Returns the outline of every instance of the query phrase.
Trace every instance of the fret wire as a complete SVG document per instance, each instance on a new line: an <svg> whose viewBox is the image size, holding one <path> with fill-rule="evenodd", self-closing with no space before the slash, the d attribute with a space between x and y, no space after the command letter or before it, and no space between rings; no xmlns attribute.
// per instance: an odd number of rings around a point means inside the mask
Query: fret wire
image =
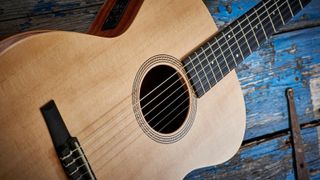
<svg viewBox="0 0 320 180"><path fill-rule="evenodd" d="M290 4L288 0L286 0L287 3L290 11L291 13L292 18L294 15L291 9Z"/></svg>
<svg viewBox="0 0 320 180"><path fill-rule="evenodd" d="M231 47L228 40L227 40L223 31L222 32L223 36L226 41L229 48L229 50L233 58L233 60L236 66L237 66L237 61L236 63L235 58L231 50ZM230 39L230 38L229 37L229 39Z"/></svg>
<svg viewBox="0 0 320 180"><path fill-rule="evenodd" d="M200 58L199 57L197 52L195 52L196 55L199 61L199 63L201 67L204 74L205 78L207 81L211 89L211 85L208 78L203 66L201 62L202 62ZM204 54L205 54L205 53L204 52Z"/></svg>
<svg viewBox="0 0 320 180"><path fill-rule="evenodd" d="M250 49L250 46L248 46L249 47L249 50L252 50ZM241 25L239 26L240 27L242 28ZM245 35L249 33L245 33ZM249 43L247 43L249 45ZM239 20L238 23L239 23ZM263 19L264 20L264 19ZM252 27L252 26L251 26ZM243 30L242 30L243 31ZM243 33L244 34L244 33ZM253 33L254 34L254 33ZM246 37L246 36L245 37ZM246 38L247 39L247 38ZM215 52L215 51L214 51Z"/></svg>
<svg viewBox="0 0 320 180"><path fill-rule="evenodd" d="M255 38L258 45L259 47L260 45L260 44L258 40L254 31L253 32L253 28L250 22L250 20L249 20L247 15L245 13L246 19L247 19L249 23L247 24L249 24L251 28L251 32L252 32ZM250 50L251 52L251 48L250 46Z"/></svg>
<svg viewBox="0 0 320 180"><path fill-rule="evenodd" d="M236 64L237 67L239 63L242 62L243 59L241 55L242 53L240 49L239 50L239 46L238 43L233 43L235 44L231 45L231 49L232 51L235 55L235 58L237 59L235 59L237 63Z"/></svg>
<svg viewBox="0 0 320 180"><path fill-rule="evenodd" d="M240 28L241 28L242 32L244 35L245 33L243 33L244 32L242 28L239 24L240 24L239 20L236 20L239 23L236 26L238 26L239 25ZM250 48L250 51L252 53L252 50L251 49L250 46L248 46ZM284 5L284 2L281 4L281 6ZM259 7L257 10L259 10L261 7ZM281 16L281 13L278 14ZM250 44L247 42L248 45ZM243 21L241 21L241 24ZM248 16L249 17L252 15ZM277 4L276 5L278 6ZM278 10L280 10L278 9ZM245 15L247 15L245 14ZM247 39L247 38L245 37ZM280 11L279 11L280 12ZM248 20L249 21L249 20ZM220 39L219 39L220 40Z"/></svg>
<svg viewBox="0 0 320 180"><path fill-rule="evenodd" d="M239 23L235 26L238 26L238 24L241 29L243 34L245 34L242 27L241 26L238 20L235 20ZM247 43L251 53L252 53L251 47L250 46L248 42L248 40ZM250 17L252 14L249 16L248 16L245 14L247 17ZM251 21L247 19L248 23L249 22ZM260 7L256 10L258 10L262 7ZM246 41L247 39L245 36ZM254 32L252 30L250 31ZM242 20L241 23L243 22ZM249 24L251 25L250 22ZM255 33L253 33L253 34L254 34ZM219 39L220 41L220 38ZM218 39L217 38L217 40L218 40Z"/></svg>
<svg viewBox="0 0 320 180"><path fill-rule="evenodd" d="M245 39L248 46L249 51L250 49L250 54L252 54L252 51L250 46L246 37L246 35L243 30L243 29L238 20L237 21L237 22Z"/></svg>
<svg viewBox="0 0 320 180"><path fill-rule="evenodd" d="M222 51L220 43L218 42L216 37L214 37L217 43L218 43L218 47L220 50L224 60L227 66L226 66L228 69L230 73L230 69L228 65L228 64L224 55L224 51Z"/></svg>
<svg viewBox="0 0 320 180"><path fill-rule="evenodd" d="M245 35L245 39L246 39L248 46L248 47L252 54L252 51L250 46ZM243 32L243 30L242 28L241 25L238 26L242 29L242 32ZM255 35L255 33L253 33L253 31L251 30L253 34ZM258 8L259 10L261 7ZM216 40L218 40L217 37ZM239 23L239 21L237 21ZM224 55L223 53L222 55ZM245 33L242 33L245 34ZM250 21L248 20L250 22ZM251 24L250 24L251 25ZM246 34L247 34L247 33ZM220 39L219 40L220 40ZM220 48L221 49L221 48ZM222 51L222 50L221 51ZM215 52L215 51L214 51ZM228 67L229 68L229 67ZM222 72L222 71L221 72Z"/></svg>
<svg viewBox="0 0 320 180"><path fill-rule="evenodd" d="M280 10L278 6L278 2L279 1L275 0L275 4L276 6L282 21L282 24L285 25L285 23L281 14Z"/></svg>
<svg viewBox="0 0 320 180"><path fill-rule="evenodd" d="M212 51L212 56L213 54L214 59L216 62L221 74L222 78L224 77L224 74L223 74L221 69L217 60L217 58L214 53L216 51L213 51L212 46L214 44L210 45L210 43L209 43L211 51ZM213 62L213 60L211 64L215 63Z"/></svg>
<svg viewBox="0 0 320 180"><path fill-rule="evenodd" d="M196 73L194 72L195 70L191 67L190 58L188 58L183 61L182 62L186 72L187 78L190 82L193 87L194 85L194 89L196 89L195 85L196 81L195 81L194 77ZM169 79L173 76L171 76L167 79ZM188 61L189 59L189 63Z"/></svg>
<svg viewBox="0 0 320 180"><path fill-rule="evenodd" d="M276 30L275 32L277 32L277 28L281 26L282 26L283 22L282 24L281 17L279 13L277 15L278 10L277 9L277 4L272 2L274 2L273 0L268 3L272 3L272 4L268 10L268 12L271 8L272 11L269 11L273 13L268 13L273 17L270 19L274 19L272 20L274 25L274 26ZM278 17L279 15L280 17Z"/></svg>
<svg viewBox="0 0 320 180"><path fill-rule="evenodd" d="M284 11L283 14L282 12L285 22L289 21L289 20L292 16L291 11L290 13L290 9L288 9L288 6L287 1L284 1L280 6L280 10L281 12ZM284 7L282 6L285 5ZM282 7L282 11L281 9Z"/></svg>
<svg viewBox="0 0 320 180"><path fill-rule="evenodd" d="M268 11L266 11L268 10L264 11L265 17L261 20L262 24L264 24L263 26L268 38L275 32L276 32L276 31L273 25L271 17L268 15ZM273 8L271 7L273 6L269 6L269 9Z"/></svg>
<svg viewBox="0 0 320 180"><path fill-rule="evenodd" d="M249 39L251 39L253 37L251 36ZM262 20L266 20L264 19L268 17L266 17ZM248 34L247 32L245 35ZM283 4L284 3L280 4L283 5ZM248 46L249 48L250 48L250 46ZM241 27L241 26L240 25L240 27ZM250 49L249 49L249 50L250 50Z"/></svg>
<svg viewBox="0 0 320 180"><path fill-rule="evenodd" d="M191 58L189 57L190 60L194 70L195 70L195 72L199 80L200 82L201 80L201 79L198 74L197 69L195 67L193 62ZM202 88L203 92L205 92L205 90L201 82L200 84Z"/></svg>
<svg viewBox="0 0 320 180"><path fill-rule="evenodd" d="M252 39L253 37L252 36L248 39ZM283 3L282 3L281 6L285 4ZM243 44L242 42L241 46ZM266 16L265 18L267 18ZM264 19L263 18L263 20L264 20ZM248 34L248 33L247 32L247 34Z"/></svg>
<svg viewBox="0 0 320 180"><path fill-rule="evenodd" d="M235 39L235 42L236 40L236 42L238 46L238 48L242 57L243 60L244 58L244 57L241 49L239 45L238 40ZM233 34L234 38L236 38L235 34L234 34L233 30L231 30L232 34ZM230 27L230 29L231 29L231 28Z"/></svg>
<svg viewBox="0 0 320 180"><path fill-rule="evenodd" d="M258 18L260 24L261 26L262 31L263 30L265 37L266 41L267 40L267 36L268 37L265 31L261 21L260 17L257 13L256 9L254 8L253 8L255 13ZM263 6L265 5L262 0L262 5L263 3L262 7Z"/></svg>
<svg viewBox="0 0 320 180"><path fill-rule="evenodd" d="M210 64L209 59L206 54L207 53L204 53L209 66L214 77L215 81L216 84L217 82L217 80L214 72ZM201 47L202 51L204 51L203 48L204 47ZM209 42L206 43L210 46Z"/></svg>
<svg viewBox="0 0 320 180"><path fill-rule="evenodd" d="M298 13L301 9L299 3L299 1L297 0L293 0L292 2L292 6L291 4L292 8L294 14Z"/></svg>
<svg viewBox="0 0 320 180"><path fill-rule="evenodd" d="M274 26L272 18L270 16L269 12L265 6L265 9L267 13L271 23L275 33L276 31L277 33L277 31ZM272 7L271 5L270 7Z"/></svg>
<svg viewBox="0 0 320 180"><path fill-rule="evenodd" d="M248 34L246 33L241 33L244 34L244 36L248 45L249 45L248 40L245 35ZM238 24L242 31L243 32L243 29L238 20L237 19ZM252 53L251 48L252 47L248 46L248 50ZM218 67L219 65L220 72L222 72L220 67L218 62L217 65ZM282 3L281 6L285 4L283 3ZM222 75L223 76L224 76L223 73L221 73ZM281 15L280 12L279 15ZM216 38L215 38L216 40L218 39ZM201 86L203 86L202 83ZM211 46L210 47L212 50ZM215 59L217 60L216 57ZM192 60L191 58L190 60Z"/></svg>
<svg viewBox="0 0 320 180"><path fill-rule="evenodd" d="M301 0L298 0L301 7L302 10L303 8L303 4L302 6Z"/></svg>
<svg viewBox="0 0 320 180"><path fill-rule="evenodd" d="M216 61L218 68L219 66L220 72L222 72L220 67L218 61ZM212 51L212 48L213 47L209 46L211 49ZM250 39L253 37L251 36L249 39ZM223 76L223 73L220 74ZM281 7L283 4L282 2ZM201 79L198 80L201 81ZM195 85L197 83L196 81ZM248 33L244 34L245 35ZM217 60L216 57L215 59ZM249 48L248 50L250 50ZM264 17L264 19L265 19L265 18ZM241 27L241 26L240 25L240 27ZM209 44L210 46L210 43ZM248 45L248 47L249 47L249 46ZM214 54L213 53L213 55L214 55ZM201 85L201 84L200 83L200 85Z"/></svg>
<svg viewBox="0 0 320 180"><path fill-rule="evenodd" d="M249 22L248 23L252 26L250 26L252 29L253 34L254 32L255 38L257 42L258 47L260 46L262 41L263 41L264 38L265 40L265 36L263 36L263 39L261 39L261 42L259 37L264 34L263 28L260 20L258 16L257 17L257 13L253 12L252 13L254 14L255 18L253 19L248 18ZM258 27L261 26L261 28ZM260 33L258 32L261 31ZM254 23L255 22L257 23Z"/></svg>
<svg viewBox="0 0 320 180"><path fill-rule="evenodd" d="M183 111L184 111L184 110L183 109ZM166 126L167 126L167 125L166 124Z"/></svg>
<svg viewBox="0 0 320 180"><path fill-rule="evenodd" d="M201 86L202 85L204 89L204 93L211 88L207 80L205 71L204 70L202 67L202 61L201 61L199 57L199 59L197 58L199 61L199 63L195 64L195 67L197 71L200 78L199 82L201 82ZM199 70L196 68L199 67ZM196 52L195 53L196 55Z"/></svg>

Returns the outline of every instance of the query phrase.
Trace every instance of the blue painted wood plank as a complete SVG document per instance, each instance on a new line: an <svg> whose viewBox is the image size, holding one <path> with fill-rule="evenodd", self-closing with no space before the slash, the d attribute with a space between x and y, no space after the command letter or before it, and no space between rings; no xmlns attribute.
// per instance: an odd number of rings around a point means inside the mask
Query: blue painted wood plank
<svg viewBox="0 0 320 180"><path fill-rule="evenodd" d="M238 75L245 98L247 114L247 126L245 139L249 139L283 129L288 128L286 102L284 94L284 90L288 87L295 88L297 98L296 99L298 105L297 110L301 122L307 122L315 119L315 114L311 100L310 85L311 80L317 78L318 71L310 69L318 66L320 58L318 49L320 48L319 37L319 28L311 28L311 29L279 34L275 36L244 61L237 69ZM207 0L206 3L213 17L220 27L228 24L258 3L260 0L249 1L247 0L227 0L215 1ZM289 23L293 27L310 22L316 22L320 21L320 0L313 0L308 6L299 13Z"/></svg>
<svg viewBox="0 0 320 180"><path fill-rule="evenodd" d="M286 88L291 87L295 90L297 113L301 123L309 122L315 119L315 115L312 104L309 83L311 79L319 78L320 74L320 51L318 51L320 44L320 26L282 34L275 36L258 50L245 60L238 68L238 75L245 98L247 113L247 125L245 139L249 139L283 129L288 128L288 117L286 100L284 92Z"/></svg>
<svg viewBox="0 0 320 180"><path fill-rule="evenodd" d="M253 7L262 0L217 0L219 1L213 0L206 0L205 2L212 16L219 28L221 28L227 25L234 20ZM319 22L320 16L319 9L320 11L320 0L312 0L307 7L306 7L293 18L289 23L289 25L294 25L298 23L305 23L309 22L310 23Z"/></svg>
<svg viewBox="0 0 320 180"><path fill-rule="evenodd" d="M277 35L246 60L238 69L238 74L245 97L247 109L247 123L246 140L286 128L288 124L284 91L286 87L291 86L295 88L299 119L303 122L307 122L313 119L315 115L310 98L310 81L318 78L319 72L319 27L306 29ZM293 179L292 160L288 136L284 136L266 142L256 146L243 148L233 159L221 165L200 170L188 177L203 179L217 177L218 179L225 178L236 178L248 176L248 178L261 178L264 172L269 172L271 177ZM41 0L30 6L24 6L23 11L12 11L15 18L0 22L0 35L10 33L10 34L33 29L55 29L85 32L93 19L99 7L94 5L88 7L86 3L96 3L92 1L88 2L78 1L77 2L85 3L76 7L75 0L61 1L54 1L53 5ZM206 0L206 4L219 27L225 26L261 0ZM318 24L320 17L320 0L312 0L312 2L289 23L291 29L300 24ZM304 138L309 149L306 155L310 165L310 170L314 179L320 178L317 135L315 129ZM0 16L7 16L2 3L0 3ZM14 6L14 1L5 1ZM67 3L71 6L63 6Z"/></svg>
<svg viewBox="0 0 320 180"><path fill-rule="evenodd" d="M217 1L213 0L206 0L205 3L209 10L218 28L221 28L229 24L229 23L233 21L260 2L260 0L242 0L238 1L232 0L221 0Z"/></svg>
<svg viewBox="0 0 320 180"><path fill-rule="evenodd" d="M295 175L293 170L292 149L290 141L290 135L285 135L256 145L244 147L230 160L220 165L198 169L193 171L186 175L185 179L200 179L198 180L207 179L278 179L294 179ZM301 130L304 145L306 161L308 163L311 179L319 179L320 163L320 159L318 147L318 133L317 128L314 127Z"/></svg>
<svg viewBox="0 0 320 180"><path fill-rule="evenodd" d="M320 27L315 27L286 33L279 34L275 36L244 61L237 70L238 74L244 94L247 110L247 126L245 138L249 139L272 133L276 131L288 128L288 118L286 98L284 92L287 87L293 87L295 90L295 98L299 120L302 122L308 122L315 119L317 115L311 102L310 81L320 79L320 40ZM292 152L289 136L287 135L253 146L242 148L235 157L223 164L194 171L187 175L185 179L266 179L270 178L275 179L294 179ZM213 2L209 1L209 7L215 20L218 20L220 27L224 26L253 6L258 1L243 1L223 1ZM310 128L302 130L306 153L306 160L309 164L311 179L319 179L320 175L320 166L318 134L317 128ZM306 21L311 22L318 22L320 18L319 0L314 0L308 7L298 14L289 24L305 24ZM233 11L227 10L230 3ZM217 6L219 10L214 9ZM221 9L225 8L222 13Z"/></svg>

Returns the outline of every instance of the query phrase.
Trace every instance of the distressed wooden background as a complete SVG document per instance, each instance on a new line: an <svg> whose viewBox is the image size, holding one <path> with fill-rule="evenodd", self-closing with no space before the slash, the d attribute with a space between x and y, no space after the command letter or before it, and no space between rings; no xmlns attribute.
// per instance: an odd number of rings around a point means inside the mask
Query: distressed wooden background
<svg viewBox="0 0 320 180"><path fill-rule="evenodd" d="M319 149L320 117L320 0L313 0L310 4L303 10L286 26L277 34L276 34L257 51L247 58L237 69L238 75L245 99L247 112L247 125L245 139L239 152L230 160L220 165L198 169L186 175L185 179L294 179L294 173L292 153L292 146L289 133L287 105L284 90L289 87L294 87L298 117L303 128L302 133L306 154L306 160L309 165L311 179L320 179L320 153ZM19 32L37 29L53 29L82 32L86 32L104 0L15 0L11 1L5 0L0 0L0 39ZM219 28L224 27L259 2L261 0L205 0L206 5Z"/></svg>

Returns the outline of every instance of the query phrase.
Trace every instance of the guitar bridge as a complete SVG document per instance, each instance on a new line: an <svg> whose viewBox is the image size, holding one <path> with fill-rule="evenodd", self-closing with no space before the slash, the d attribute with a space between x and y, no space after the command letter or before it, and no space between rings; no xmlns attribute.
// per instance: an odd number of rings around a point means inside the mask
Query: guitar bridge
<svg viewBox="0 0 320 180"><path fill-rule="evenodd" d="M63 145L59 147L57 152L62 165L69 179L95 179L95 177L90 167L87 159L84 154L82 149L77 139L78 138L72 137Z"/></svg>
<svg viewBox="0 0 320 180"><path fill-rule="evenodd" d="M80 180L85 179L83 180L91 179L95 180L96 178L84 153L81 147L79 142L76 137L71 137L55 104L53 100L51 100L40 109L48 127L52 140L58 156L65 172L68 178L74 180Z"/></svg>

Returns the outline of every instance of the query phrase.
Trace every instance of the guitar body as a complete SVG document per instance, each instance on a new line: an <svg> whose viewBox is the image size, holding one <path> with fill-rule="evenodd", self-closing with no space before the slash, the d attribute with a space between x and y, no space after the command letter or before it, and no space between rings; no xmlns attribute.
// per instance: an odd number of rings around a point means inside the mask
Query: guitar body
<svg viewBox="0 0 320 180"><path fill-rule="evenodd" d="M180 60L189 52L208 38L217 30L204 4L199 0L160 0L146 0L143 4L135 19L126 32L116 38L105 38L70 32L52 32L38 33L24 38L12 44L0 53L0 175L0 179L64 179L66 176L58 159L47 127L39 108L51 99L55 101L71 135L77 137L97 179L181 179L189 172L196 168L222 163L230 158L236 153L242 142L245 128L245 108L241 90L235 71L230 73L206 94L199 99L190 93L194 100L190 101L194 115L192 121L192 125L186 134L177 141L170 143L164 143L158 142L146 135L137 121L132 97L138 72L147 60L159 54L166 54Z"/></svg>

